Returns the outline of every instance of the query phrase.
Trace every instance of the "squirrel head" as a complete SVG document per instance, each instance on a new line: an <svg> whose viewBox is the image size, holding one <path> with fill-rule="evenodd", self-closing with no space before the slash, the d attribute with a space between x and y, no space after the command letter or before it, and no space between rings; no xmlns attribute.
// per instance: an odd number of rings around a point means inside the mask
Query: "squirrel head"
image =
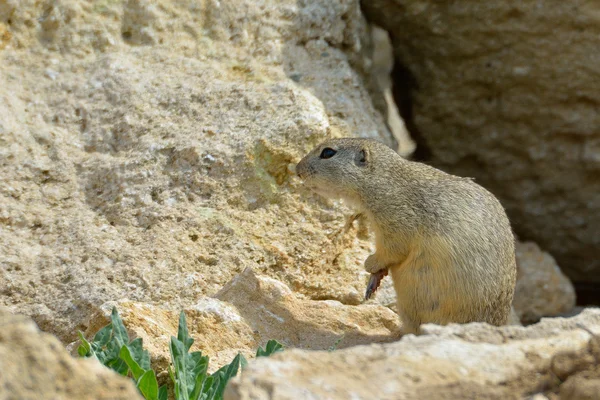
<svg viewBox="0 0 600 400"><path fill-rule="evenodd" d="M374 171L376 167L378 157L374 158L375 154L382 154L378 147L386 148L385 152L395 152L384 144L371 139L345 138L337 138L324 141L307 154L296 166L296 174L312 189L319 194L328 197L341 198L353 204L361 204L362 195L366 187L365 183L372 179L376 178Z"/></svg>

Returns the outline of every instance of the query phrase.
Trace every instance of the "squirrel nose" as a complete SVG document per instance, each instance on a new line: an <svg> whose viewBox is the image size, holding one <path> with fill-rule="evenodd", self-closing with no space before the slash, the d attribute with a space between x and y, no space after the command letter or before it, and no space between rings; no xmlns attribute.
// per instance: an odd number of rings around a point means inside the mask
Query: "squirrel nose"
<svg viewBox="0 0 600 400"><path fill-rule="evenodd" d="M303 161L305 160L301 160L297 165L293 166L294 172L298 177L302 178L305 176L306 170L306 165Z"/></svg>

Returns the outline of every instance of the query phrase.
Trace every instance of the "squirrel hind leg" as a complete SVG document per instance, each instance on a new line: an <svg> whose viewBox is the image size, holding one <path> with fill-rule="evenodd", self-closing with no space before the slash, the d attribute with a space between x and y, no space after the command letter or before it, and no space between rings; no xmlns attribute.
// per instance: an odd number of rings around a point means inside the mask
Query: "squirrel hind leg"
<svg viewBox="0 0 600 400"><path fill-rule="evenodd" d="M402 308L402 304L398 301L396 307L402 324L401 329L402 334L413 334L418 335L420 332L420 328L421 322L415 317L417 316L412 316L408 313Z"/></svg>

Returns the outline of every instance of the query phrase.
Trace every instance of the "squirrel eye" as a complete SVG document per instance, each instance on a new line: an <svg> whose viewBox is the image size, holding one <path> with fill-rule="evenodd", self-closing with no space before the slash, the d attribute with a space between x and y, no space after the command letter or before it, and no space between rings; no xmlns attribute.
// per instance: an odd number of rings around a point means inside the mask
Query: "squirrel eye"
<svg viewBox="0 0 600 400"><path fill-rule="evenodd" d="M326 147L328 148L324 148L321 153L320 156L321 159L328 159L334 156L337 152L336 150Z"/></svg>

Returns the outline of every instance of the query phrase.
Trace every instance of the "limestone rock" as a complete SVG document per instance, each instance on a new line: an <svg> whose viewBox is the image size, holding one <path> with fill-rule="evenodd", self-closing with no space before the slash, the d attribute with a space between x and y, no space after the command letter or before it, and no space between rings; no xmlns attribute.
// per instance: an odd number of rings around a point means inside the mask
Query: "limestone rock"
<svg viewBox="0 0 600 400"><path fill-rule="evenodd" d="M104 302L123 299L162 306L176 312L190 307L200 297L216 293L225 283L247 267L286 283L295 291L314 299L336 299L348 304L359 304L366 278L361 271L361 253L369 244L339 231L348 210L336 203L315 198L294 181L288 168L318 142L329 136L353 135L379 138L387 143L394 142L365 85L371 63L366 50L370 37L357 0L336 1L310 0L161 1L160 5L144 0L82 2L75 0L45 1L0 1L0 294L0 304L33 317L41 329L55 333L65 344L75 339L77 329L85 329L85 321Z"/></svg>
<svg viewBox="0 0 600 400"><path fill-rule="evenodd" d="M265 345L268 340L276 339L287 347L296 348L325 350L333 347L342 348L368 343L379 343L397 340L400 333L400 323L396 314L385 307L374 305L348 306L335 301L314 301L295 294L284 284L271 278L256 275L250 268L237 276L220 291L215 298L201 296L195 303L184 310L190 335L195 339L191 351L200 351L210 359L209 372L213 372L233 359L239 351L248 359L254 357L257 347ZM132 339L137 337L142 338L144 347L151 355L152 366L159 376L164 378L170 362L169 342L171 335L176 337L179 313L153 305L123 300L103 304L89 319L84 335L90 338L109 322L112 308L116 307ZM79 342L74 342L68 346L74 355Z"/></svg>
<svg viewBox="0 0 600 400"><path fill-rule="evenodd" d="M220 300L233 304L255 332L259 332L263 339L276 339L288 346L306 349L328 349L339 340L338 348L376 342L386 342L396 340L400 333L400 323L397 315L387 308L377 305L346 306L335 300L319 301L299 298L287 287L279 281L266 277L258 277L248 268L223 288L216 296Z"/></svg>
<svg viewBox="0 0 600 400"><path fill-rule="evenodd" d="M595 2L561 2L542 4L534 0L485 2L455 1L451 3L428 0L375 0L362 2L363 9L370 20L391 32L398 66L395 71L396 96L411 134L416 138L422 154L434 165L458 175L474 177L498 196L507 210L515 229L522 240L533 240L555 257L567 275L576 281L600 282L600 142L599 85L596 72L600 66L597 55L600 4Z"/></svg>
<svg viewBox="0 0 600 400"><path fill-rule="evenodd" d="M25 316L12 314L0 306L0 400L17 399L22 400L53 399L59 400L88 399L120 400L142 399L132 381L102 366L98 361L91 359L76 359L71 357L56 338L49 334L40 332L34 323Z"/></svg>
<svg viewBox="0 0 600 400"><path fill-rule="evenodd" d="M376 80L379 91L383 92L383 96L385 101L385 112L387 125L398 143L397 152L404 157L408 157L414 152L415 144L406 128L405 124L399 114L399 110L393 98L391 75L394 63L394 56L390 38L388 33L384 30L376 26L372 26L373 50L373 66L372 71L374 79Z"/></svg>
<svg viewBox="0 0 600 400"><path fill-rule="evenodd" d="M552 256L542 251L535 243L534 242L517 243L516 249L518 266L518 274L513 305L521 321L525 323L537 322L542 317L556 316L571 311L575 305L575 292L572 284L567 277L563 274Z"/></svg>
<svg viewBox="0 0 600 400"><path fill-rule="evenodd" d="M577 374L568 378L565 383L561 385L559 395L560 393L559 400L596 400L600 399L600 370L597 368Z"/></svg>
<svg viewBox="0 0 600 400"><path fill-rule="evenodd" d="M323 350L333 347L342 348L368 343L379 343L397 340L400 333L400 323L396 314L385 307L374 305L348 306L335 301L316 301L300 297L292 292L285 284L271 278L255 275L250 268L237 276L220 291L215 298L201 297L191 306L184 310L190 334L195 340L191 350L200 351L210 359L209 368L210 373L230 362L239 351L248 359L254 356L258 347L264 346L269 339L276 339L287 347ZM170 336L176 336L179 314L157 306L124 300L105 303L89 319L85 337L91 337L109 322L111 310L116 307L132 339L136 337L142 338L144 347L149 351L153 368L161 377L166 372L170 362L169 344ZM77 345L76 341L70 347L74 354Z"/></svg>
<svg viewBox="0 0 600 400"><path fill-rule="evenodd" d="M248 358L254 355L259 344L263 344L259 335L252 331L248 325L231 305L208 297L202 297L193 305L184 310L190 336L194 338L194 343L190 351L200 351L205 355L209 355L209 372L213 372L222 366L230 362L240 352ZM113 307L117 308L131 339L138 337L142 339L144 348L148 350L151 356L151 363L158 376L166 378L166 374L171 360L169 345L171 336L177 336L179 313L175 312L153 305L122 300L118 302L108 302L102 305L98 311L91 316L88 322L88 327L84 334L89 339L104 326L110 322L110 315ZM69 346L74 354L79 341Z"/></svg>
<svg viewBox="0 0 600 400"><path fill-rule="evenodd" d="M340 399L420 399L425 398L458 399L521 399L536 393L551 395L567 393L564 398L570 398L571 389L557 379L557 373L567 380L583 371L593 375L594 365L598 363L597 339L600 332L600 310L589 309L570 319L544 319L538 324L527 327L494 327L484 324L452 325L445 327L426 325L422 336L407 335L395 343L360 346L333 352L289 350L266 359L253 360L246 370L229 384L225 399L312 399L317 398ZM589 360L576 368L560 368L568 360ZM586 389L572 389L582 393L592 393Z"/></svg>

